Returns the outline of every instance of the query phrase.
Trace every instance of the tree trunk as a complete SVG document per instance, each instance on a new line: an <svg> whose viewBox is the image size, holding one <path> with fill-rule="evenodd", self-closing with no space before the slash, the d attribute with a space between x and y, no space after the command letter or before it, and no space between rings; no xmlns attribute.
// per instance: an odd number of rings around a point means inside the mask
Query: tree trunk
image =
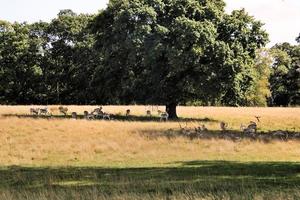
<svg viewBox="0 0 300 200"><path fill-rule="evenodd" d="M166 111L169 115L169 118L172 119L176 119L178 118L176 109L177 105L176 103L169 103L171 104L167 104L166 107Z"/></svg>

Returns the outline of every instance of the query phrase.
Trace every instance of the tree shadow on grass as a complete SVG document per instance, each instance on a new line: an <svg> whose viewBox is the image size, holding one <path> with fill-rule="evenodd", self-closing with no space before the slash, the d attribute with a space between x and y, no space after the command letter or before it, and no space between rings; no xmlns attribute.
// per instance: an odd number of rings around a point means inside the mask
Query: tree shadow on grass
<svg viewBox="0 0 300 200"><path fill-rule="evenodd" d="M159 138L166 138L170 140L178 138L187 138L191 140L200 139L210 140L213 139L222 139L237 142L244 140L261 141L267 143L274 141L282 141L284 142L292 140L300 140L300 132L295 132L283 131L279 130L266 132L258 132L249 134L242 131L231 130L225 131L212 130L202 131L198 129L187 129L179 128L177 129L171 129L163 131L161 130L158 131L154 129L153 130L149 129L144 130L140 130L139 133L141 136L151 140L155 140Z"/></svg>
<svg viewBox="0 0 300 200"><path fill-rule="evenodd" d="M111 120L123 121L136 122L160 122L160 117L158 116L138 116L132 115L128 116L120 115L111 115ZM51 115L53 116L47 115L33 115L21 114L23 115L17 114L3 114L2 117L8 117L6 118L13 117L21 118L36 119L71 119L73 118L69 115L65 116L61 115ZM219 121L214 119L208 118L177 118L179 119L169 120L171 122L219 122ZM84 119L84 115L78 115L78 120L82 120ZM99 119L93 119L96 120L104 120L101 118L102 119L97 118Z"/></svg>
<svg viewBox="0 0 300 200"><path fill-rule="evenodd" d="M35 167L18 167L16 166L0 168L0 190L6 189L11 190L48 190L63 189L72 190L98 188L99 192L108 194L119 193L134 193L138 194L151 193L184 193L188 191L194 193L205 193L209 194L218 191L237 193L252 190L255 192L262 192L269 191L299 189L300 185L300 163L296 162L252 162L246 163L222 161L194 161L172 163L179 167L134 168L126 168L122 169L116 168L86 167L52 167L47 168Z"/></svg>

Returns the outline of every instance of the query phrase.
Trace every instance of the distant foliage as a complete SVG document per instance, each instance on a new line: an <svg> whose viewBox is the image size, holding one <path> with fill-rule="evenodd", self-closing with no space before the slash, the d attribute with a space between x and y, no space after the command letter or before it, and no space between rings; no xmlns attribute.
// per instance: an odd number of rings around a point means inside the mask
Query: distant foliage
<svg viewBox="0 0 300 200"><path fill-rule="evenodd" d="M291 45L288 43L284 43L280 44L276 44L271 50L274 60L271 71L271 75L270 80L272 95L270 101L270 105L282 106L295 105L300 105L300 45Z"/></svg>
<svg viewBox="0 0 300 200"><path fill-rule="evenodd" d="M271 72L272 58L268 49L261 49L256 52L255 67L255 74L253 82L252 89L247 93L246 97L248 106L267 106L267 99L270 98L271 94L269 80Z"/></svg>
<svg viewBox="0 0 300 200"><path fill-rule="evenodd" d="M58 17L49 23L40 22L32 24L20 23L11 24L4 21L0 21L0 86L0 103L5 104L85 104L92 103L95 99L90 83L93 77L93 71L98 65L100 57L93 47L94 39L87 27L93 16L85 15L78 15L69 10L62 10L58 15Z"/></svg>

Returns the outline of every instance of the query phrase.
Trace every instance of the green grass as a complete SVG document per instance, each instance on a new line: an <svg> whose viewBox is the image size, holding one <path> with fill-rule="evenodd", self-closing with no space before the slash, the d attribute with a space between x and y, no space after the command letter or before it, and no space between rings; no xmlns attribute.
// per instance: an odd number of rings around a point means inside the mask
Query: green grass
<svg viewBox="0 0 300 200"><path fill-rule="evenodd" d="M202 198L211 199L300 199L300 163L292 162L260 162L246 163L222 161L192 161L188 162L170 163L170 165L175 164L179 167L175 167L131 168L112 168L90 167L66 167L44 168L8 167L0 169L0 199L104 199L106 198L125 199L198 199Z"/></svg>

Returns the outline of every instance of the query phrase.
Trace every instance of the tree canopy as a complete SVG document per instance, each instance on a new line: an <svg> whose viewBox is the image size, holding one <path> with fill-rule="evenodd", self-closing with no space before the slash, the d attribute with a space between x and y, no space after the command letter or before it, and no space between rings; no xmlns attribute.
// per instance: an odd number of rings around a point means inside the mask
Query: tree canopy
<svg viewBox="0 0 300 200"><path fill-rule="evenodd" d="M93 30L97 39L96 48L103 53L103 71L99 71L100 76L109 80L107 87L111 96L115 96L120 98L129 97L140 103L162 104L166 105L171 117L176 117L176 106L180 103L184 104L188 101L200 99L206 104L214 105L218 102L230 105L246 105L246 95L249 91L255 79L255 51L264 46L268 40L267 35L262 28L263 24L251 17L243 10L235 11L228 15L224 10L225 5L224 1L168 0L135 0L131 1L122 0L120 1L110 1L108 8L100 13L95 19Z"/></svg>
<svg viewBox="0 0 300 200"><path fill-rule="evenodd" d="M0 104L7 104L154 104L165 105L170 117L177 118L176 105L183 105L268 106L280 106L299 105L300 45L292 45L288 43L277 44L270 49L264 47L268 41L268 36L263 28L263 24L243 10L236 10L229 14L224 11L225 1L214 0L111 0L107 8L96 15L77 14L70 10L61 10L52 22L23 23L0 21Z"/></svg>

